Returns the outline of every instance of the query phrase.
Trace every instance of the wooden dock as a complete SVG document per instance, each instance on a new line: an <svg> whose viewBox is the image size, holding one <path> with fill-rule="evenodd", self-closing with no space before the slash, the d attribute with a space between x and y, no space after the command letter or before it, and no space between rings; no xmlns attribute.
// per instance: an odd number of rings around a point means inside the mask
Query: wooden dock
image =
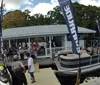
<svg viewBox="0 0 100 85"><path fill-rule="evenodd" d="M41 69L39 70L41 71L35 72L35 76L36 82L35 81L34 85L61 85L57 78L56 77L52 69L50 68L45 68ZM27 82L28 80L28 85L33 85L33 83L31 83L31 81L29 73L26 72Z"/></svg>

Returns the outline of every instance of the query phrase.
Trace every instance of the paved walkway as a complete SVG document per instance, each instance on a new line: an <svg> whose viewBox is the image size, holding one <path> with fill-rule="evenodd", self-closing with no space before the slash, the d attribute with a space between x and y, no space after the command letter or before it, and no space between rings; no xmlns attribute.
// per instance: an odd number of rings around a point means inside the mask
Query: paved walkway
<svg viewBox="0 0 100 85"><path fill-rule="evenodd" d="M50 68L46 68L44 69L40 69L40 71L39 72L35 72L35 76L36 82L35 81L34 85L61 85L55 75L52 69ZM28 85L33 85L33 83L31 83L31 81L29 73L26 72L26 76L28 81Z"/></svg>

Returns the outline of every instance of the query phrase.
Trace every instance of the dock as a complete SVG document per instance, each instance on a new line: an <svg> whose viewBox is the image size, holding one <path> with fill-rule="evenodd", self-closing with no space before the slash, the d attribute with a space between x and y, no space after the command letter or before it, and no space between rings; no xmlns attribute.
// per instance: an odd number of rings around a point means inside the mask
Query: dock
<svg viewBox="0 0 100 85"><path fill-rule="evenodd" d="M28 82L28 85L34 85L32 84L37 85L61 85L57 78L56 77L52 69L50 68L45 68L41 69L37 72L35 72L35 76L36 82L35 83L31 83L30 75L27 71L26 73L26 77Z"/></svg>

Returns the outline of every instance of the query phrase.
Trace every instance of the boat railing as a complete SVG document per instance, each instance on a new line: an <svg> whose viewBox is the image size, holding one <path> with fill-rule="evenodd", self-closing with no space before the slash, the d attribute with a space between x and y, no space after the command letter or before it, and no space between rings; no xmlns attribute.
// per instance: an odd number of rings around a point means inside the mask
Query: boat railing
<svg viewBox="0 0 100 85"><path fill-rule="evenodd" d="M52 47L52 52L57 53L57 52L65 49L65 47L54 47L53 49Z"/></svg>
<svg viewBox="0 0 100 85"><path fill-rule="evenodd" d="M97 48L93 48L91 47L90 53L94 54L90 56L90 66L91 64L100 63L100 48L99 47Z"/></svg>
<svg viewBox="0 0 100 85"><path fill-rule="evenodd" d="M80 62L83 63L86 65L86 63L89 63L87 64L89 65L96 64L100 63L100 48L95 48L89 47L88 50L89 52L86 53L90 55L91 56L84 57L80 59L84 60L83 59L87 62L85 63L86 62Z"/></svg>
<svg viewBox="0 0 100 85"><path fill-rule="evenodd" d="M57 53L57 52L65 49L65 47L54 47L52 48L51 49L52 53ZM50 54L50 48L47 48L47 54Z"/></svg>
<svg viewBox="0 0 100 85"><path fill-rule="evenodd" d="M100 63L100 54L96 54L98 55L92 55L88 57L84 58L84 60L82 59L84 62L81 62L81 64L84 63L85 66L87 62L88 65L96 64Z"/></svg>
<svg viewBox="0 0 100 85"><path fill-rule="evenodd" d="M72 50L72 47L68 47L65 49L69 50Z"/></svg>

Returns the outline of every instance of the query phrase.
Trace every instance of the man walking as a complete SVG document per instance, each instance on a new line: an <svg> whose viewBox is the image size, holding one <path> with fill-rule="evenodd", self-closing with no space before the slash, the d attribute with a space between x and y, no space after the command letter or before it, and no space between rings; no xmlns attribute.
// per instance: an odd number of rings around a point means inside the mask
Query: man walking
<svg viewBox="0 0 100 85"><path fill-rule="evenodd" d="M29 52L27 56L29 57L28 60L28 72L29 72L32 79L32 82L30 83L35 83L36 81L35 82L34 71L34 65L32 56L30 56Z"/></svg>

